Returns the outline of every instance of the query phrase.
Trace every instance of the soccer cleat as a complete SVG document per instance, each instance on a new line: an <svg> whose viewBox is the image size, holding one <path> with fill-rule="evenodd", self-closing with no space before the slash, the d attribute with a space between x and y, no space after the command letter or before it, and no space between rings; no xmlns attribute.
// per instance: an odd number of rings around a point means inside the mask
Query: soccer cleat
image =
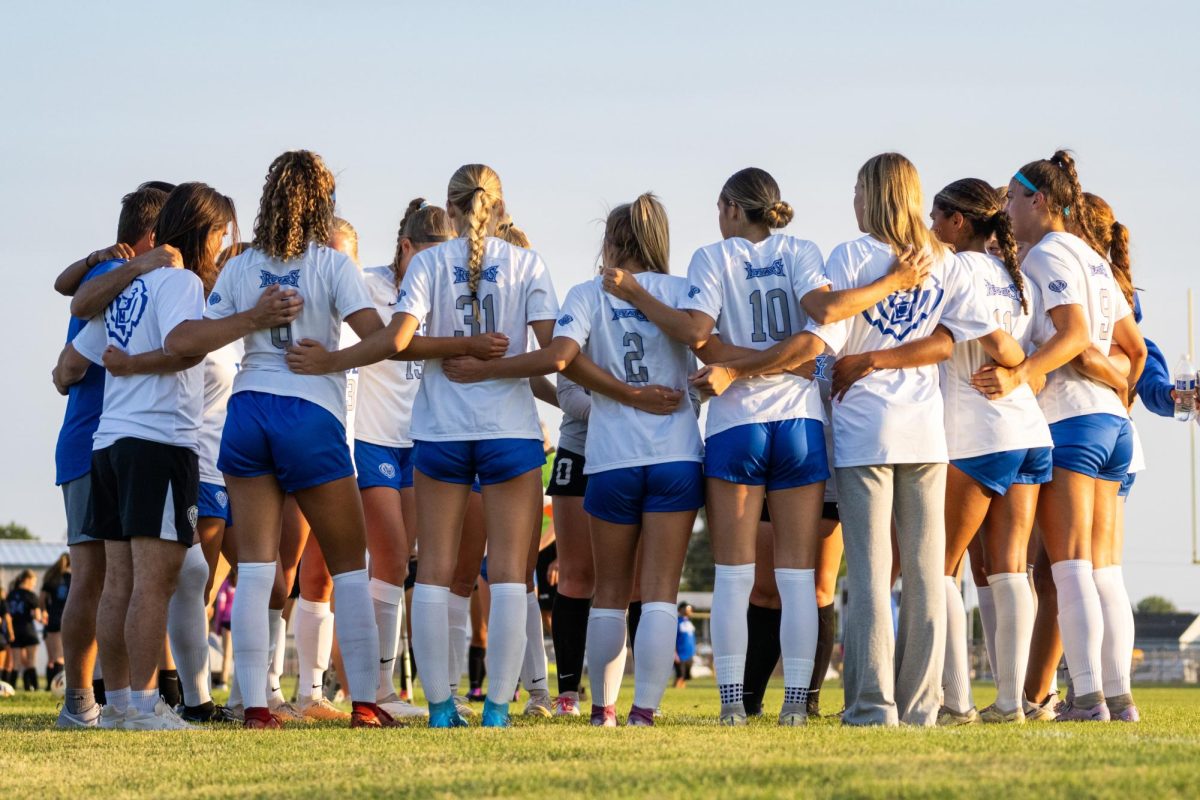
<svg viewBox="0 0 1200 800"><path fill-rule="evenodd" d="M1057 694L1051 692L1042 703L1031 702L1027 699L1023 699L1022 704L1024 715L1027 722L1035 722L1052 721L1056 718Z"/></svg>
<svg viewBox="0 0 1200 800"><path fill-rule="evenodd" d="M654 710L641 708L633 704L626 721L626 726L635 727L653 727L655 724L655 714Z"/></svg>
<svg viewBox="0 0 1200 800"><path fill-rule="evenodd" d="M300 699L296 708L305 719L311 721L343 721L349 719L351 715L337 708L322 696L320 697L309 697Z"/></svg>
<svg viewBox="0 0 1200 800"><path fill-rule="evenodd" d="M126 715L124 730L197 730L197 728L181 719L162 699L158 697L153 712L146 713L138 712L131 707Z"/></svg>
<svg viewBox="0 0 1200 800"><path fill-rule="evenodd" d="M718 721L720 725L727 726L743 726L747 725L747 716L744 704L740 703L723 704L720 712Z"/></svg>
<svg viewBox="0 0 1200 800"><path fill-rule="evenodd" d="M468 701L473 702L482 702L486 699L482 688L471 688L466 695Z"/></svg>
<svg viewBox="0 0 1200 800"><path fill-rule="evenodd" d="M509 715L509 705L506 703L495 703L489 698L485 698L481 721L482 727L489 728L506 728L510 726Z"/></svg>
<svg viewBox="0 0 1200 800"><path fill-rule="evenodd" d="M943 706L938 713L936 725L940 727L950 727L974 724L979 722L979 715L974 706L965 712L957 712L947 707Z"/></svg>
<svg viewBox="0 0 1200 800"><path fill-rule="evenodd" d="M234 718L229 709L209 701L198 706L191 707L181 704L175 708L175 713L188 723L226 723L240 721Z"/></svg>
<svg viewBox="0 0 1200 800"><path fill-rule="evenodd" d="M71 713L64 704L60 709L56 724L58 728L68 729L73 728L90 728L97 727L101 716L101 706L94 704L89 708L78 713Z"/></svg>
<svg viewBox="0 0 1200 800"><path fill-rule="evenodd" d="M453 698L448 698L444 701L429 704L429 720L428 727L442 729L468 727L468 723L458 712Z"/></svg>
<svg viewBox="0 0 1200 800"><path fill-rule="evenodd" d="M244 715L243 728L249 730L278 730L284 727L284 723L267 708L244 708Z"/></svg>
<svg viewBox="0 0 1200 800"><path fill-rule="evenodd" d="M993 724L1008 723L1023 724L1026 720L1024 711L1019 707L1012 711L1008 712L1002 710L994 703L982 709L979 713L979 720L986 724Z"/></svg>
<svg viewBox="0 0 1200 800"><path fill-rule="evenodd" d="M376 704L355 702L353 706L353 710L350 721L350 728L387 728L404 727L402 723L396 720Z"/></svg>
<svg viewBox="0 0 1200 800"><path fill-rule="evenodd" d="M245 709L243 705L239 704L232 706L226 706L225 709L227 714L232 722L243 722L245 718Z"/></svg>
<svg viewBox="0 0 1200 800"><path fill-rule="evenodd" d="M576 693L567 692L555 698L553 714L557 717L576 717L580 716L578 697Z"/></svg>
<svg viewBox="0 0 1200 800"><path fill-rule="evenodd" d="M1055 721L1062 722L1107 722L1111 720L1111 716L1107 706L1103 701L1088 709L1078 707L1072 702L1066 702L1058 713Z"/></svg>
<svg viewBox="0 0 1200 800"><path fill-rule="evenodd" d="M477 712L466 698L460 695L453 695L453 700L460 716L466 718L472 716Z"/></svg>
<svg viewBox="0 0 1200 800"><path fill-rule="evenodd" d="M615 706L611 705L607 706L598 706L593 704L591 710L590 725L600 727L617 727L617 720Z"/></svg>
<svg viewBox="0 0 1200 800"><path fill-rule="evenodd" d="M792 708L781 710L778 719L778 725L781 727L802 727L807 725L808 717L806 708L802 707L798 709Z"/></svg>
<svg viewBox="0 0 1200 800"><path fill-rule="evenodd" d="M297 722L305 722L309 720L294 706L290 703L284 701L271 704L269 702L269 709L272 715L279 719L282 723Z"/></svg>
<svg viewBox="0 0 1200 800"><path fill-rule="evenodd" d="M1129 704L1119 711L1115 712L1110 711L1111 720L1117 722L1140 722L1140 714L1137 706L1133 704Z"/></svg>
<svg viewBox="0 0 1200 800"><path fill-rule="evenodd" d="M553 705L548 693L540 692L539 693L530 695L522 714L527 717L532 717L551 718L553 715Z"/></svg>
<svg viewBox="0 0 1200 800"><path fill-rule="evenodd" d="M429 713L427 709L419 707L401 700L394 692L382 700L377 701L378 707L394 718L427 717Z"/></svg>
<svg viewBox="0 0 1200 800"><path fill-rule="evenodd" d="M106 705L101 708L97 726L102 729L124 729L127 713L117 711L112 705Z"/></svg>

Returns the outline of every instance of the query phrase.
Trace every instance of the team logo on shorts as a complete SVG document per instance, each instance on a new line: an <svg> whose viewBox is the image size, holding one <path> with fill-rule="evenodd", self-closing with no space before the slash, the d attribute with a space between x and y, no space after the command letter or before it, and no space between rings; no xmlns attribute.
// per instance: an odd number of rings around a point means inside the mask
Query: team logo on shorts
<svg viewBox="0 0 1200 800"><path fill-rule="evenodd" d="M379 465L379 472L385 477L389 479L395 478L396 474L396 470L394 465L388 462L384 462Z"/></svg>
<svg viewBox="0 0 1200 800"><path fill-rule="evenodd" d="M693 298L701 293L701 289L696 286L691 286L688 293L688 299Z"/></svg>
<svg viewBox="0 0 1200 800"><path fill-rule="evenodd" d="M773 263L766 267L755 267L749 262L744 262L744 267L746 271L746 277L748 280L775 275L778 276L785 276L783 259L777 259Z"/></svg>
<svg viewBox="0 0 1200 800"><path fill-rule="evenodd" d="M222 298L220 294L215 292L211 292L209 299L209 305L215 305L221 302Z"/></svg>
<svg viewBox="0 0 1200 800"><path fill-rule="evenodd" d="M912 291L894 293L862 313L869 323L883 334L902 341L932 315L942 302L944 295L944 288L940 280L931 274L927 284Z"/></svg>
<svg viewBox="0 0 1200 800"><path fill-rule="evenodd" d="M499 266L495 265L489 267L483 268L480 273L481 280L493 283L498 283L498 274ZM453 266L454 274L454 284L469 283L470 275L469 270L463 267Z"/></svg>
<svg viewBox="0 0 1200 800"><path fill-rule="evenodd" d="M276 285L298 287L300 273L300 269L295 269L290 271L285 275L276 275L266 270L260 270L260 288L265 288Z"/></svg>
<svg viewBox="0 0 1200 800"><path fill-rule="evenodd" d="M563 316L559 319L557 324L564 327L574 322L574 317L568 314Z"/></svg>
<svg viewBox="0 0 1200 800"><path fill-rule="evenodd" d="M196 529L198 520L198 505L193 505L188 508L187 515L188 521L194 533Z"/></svg>
<svg viewBox="0 0 1200 800"><path fill-rule="evenodd" d="M1054 280L1047 285L1049 289L1057 293L1061 293L1065 291L1068 285L1066 281L1062 280Z"/></svg>
<svg viewBox="0 0 1200 800"><path fill-rule="evenodd" d="M110 306L105 313L106 331L122 348L127 346L148 305L148 291L143 281L139 278L134 280Z"/></svg>
<svg viewBox="0 0 1200 800"><path fill-rule="evenodd" d="M218 505L222 508L226 508L228 505L228 496L226 492L222 490L218 490L215 494L215 499Z"/></svg>

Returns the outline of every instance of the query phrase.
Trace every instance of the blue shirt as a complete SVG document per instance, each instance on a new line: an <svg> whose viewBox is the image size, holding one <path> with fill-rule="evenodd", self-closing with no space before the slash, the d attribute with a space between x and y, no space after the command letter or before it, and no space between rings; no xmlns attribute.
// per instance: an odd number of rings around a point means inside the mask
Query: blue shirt
<svg viewBox="0 0 1200 800"><path fill-rule="evenodd" d="M1148 410L1155 414L1166 417L1172 417L1174 413L1174 401L1171 395L1174 384L1165 357L1158 346L1151 340L1145 338L1148 354L1144 370L1136 385L1136 393Z"/></svg>
<svg viewBox="0 0 1200 800"><path fill-rule="evenodd" d="M93 438L98 426L103 404L105 370L101 365L92 364L88 368L83 379L69 388L66 411L56 446L56 484L61 485L86 475L90 472ZM84 277L80 285L95 277L102 275L124 264L125 260L109 260L96 265ZM87 323L86 319L71 317L68 325L67 342L71 342Z"/></svg>
<svg viewBox="0 0 1200 800"><path fill-rule="evenodd" d="M696 646L695 626L689 618L680 616L678 620L676 643L676 654L680 661L686 661L695 657Z"/></svg>

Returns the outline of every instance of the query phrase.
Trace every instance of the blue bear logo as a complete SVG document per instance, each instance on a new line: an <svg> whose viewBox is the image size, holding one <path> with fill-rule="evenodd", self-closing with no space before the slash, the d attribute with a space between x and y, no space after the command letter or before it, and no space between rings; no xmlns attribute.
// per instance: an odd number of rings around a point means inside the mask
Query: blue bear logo
<svg viewBox="0 0 1200 800"><path fill-rule="evenodd" d="M141 320L148 305L148 291L143 281L139 278L134 280L110 305L105 313L106 330L109 336L123 348L127 348L134 332Z"/></svg>

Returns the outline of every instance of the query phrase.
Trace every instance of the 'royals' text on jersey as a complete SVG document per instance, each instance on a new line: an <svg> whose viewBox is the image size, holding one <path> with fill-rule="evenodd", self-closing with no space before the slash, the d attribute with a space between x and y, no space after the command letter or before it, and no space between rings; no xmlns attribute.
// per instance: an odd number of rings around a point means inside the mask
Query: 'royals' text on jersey
<svg viewBox="0 0 1200 800"><path fill-rule="evenodd" d="M688 376L695 364L690 348L671 339L634 307L604 292L600 277L570 289L553 334L573 339L598 366L631 386L662 385L686 392ZM585 448L585 475L618 468L679 461L701 461L702 448L696 414L686 396L672 415L649 414L599 394L593 394ZM631 276L653 296L669 306L676 306L686 298L688 283L681 277L645 272Z"/></svg>

